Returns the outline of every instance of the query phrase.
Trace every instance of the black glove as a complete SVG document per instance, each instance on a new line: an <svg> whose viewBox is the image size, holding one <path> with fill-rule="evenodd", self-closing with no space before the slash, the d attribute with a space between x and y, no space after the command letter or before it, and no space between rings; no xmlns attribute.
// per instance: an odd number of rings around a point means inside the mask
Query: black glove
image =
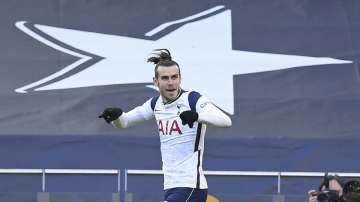
<svg viewBox="0 0 360 202"><path fill-rule="evenodd" d="M106 108L103 113L99 116L97 117L100 118L104 118L104 119L107 123L111 123L113 121L117 119L121 116L123 112L122 109L118 108Z"/></svg>
<svg viewBox="0 0 360 202"><path fill-rule="evenodd" d="M179 115L182 121L182 125L184 125L188 124L190 128L194 128L193 127L194 122L198 120L198 113L194 111L192 111L188 110L190 111L185 111L183 112Z"/></svg>

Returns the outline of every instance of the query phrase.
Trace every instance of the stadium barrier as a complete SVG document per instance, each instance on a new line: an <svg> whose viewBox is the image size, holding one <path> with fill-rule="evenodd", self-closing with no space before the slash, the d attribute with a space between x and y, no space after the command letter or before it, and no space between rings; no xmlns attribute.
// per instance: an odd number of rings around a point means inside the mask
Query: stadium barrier
<svg viewBox="0 0 360 202"><path fill-rule="evenodd" d="M0 169L0 174L38 174L42 176L41 188L41 192L37 192L37 202L50 202L50 196L46 188L46 176L50 174L77 175L112 175L117 178L117 182L116 193L112 193L112 202L119 202L122 184L121 181L121 170L101 169ZM277 194L272 197L272 202L285 202L285 197L282 193L281 187L282 177L322 177L326 174L323 172L284 172L262 171L204 171L205 175L210 176L247 176L254 177L258 176L263 177L268 176L277 178ZM161 170L145 170L125 169L124 174L123 190L125 195L125 202L134 202L132 194L128 190L128 177L131 175L161 175L163 174ZM329 172L328 175L338 175L342 177L353 177L360 178L360 173L331 172Z"/></svg>

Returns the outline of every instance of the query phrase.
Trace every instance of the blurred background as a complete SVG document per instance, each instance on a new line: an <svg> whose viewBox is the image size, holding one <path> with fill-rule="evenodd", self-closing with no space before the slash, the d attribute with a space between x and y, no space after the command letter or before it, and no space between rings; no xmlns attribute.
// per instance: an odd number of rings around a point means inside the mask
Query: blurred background
<svg viewBox="0 0 360 202"><path fill-rule="evenodd" d="M306 201L308 189L317 188L322 178L318 172L357 173L360 169L357 159L360 147L360 2L355 0L340 1L280 0L263 1L231 0L182 1L146 0L131 1L123 0L30 0L10 0L0 2L0 169L108 169L121 172L113 175L75 175L47 174L45 190L41 170L31 174L0 173L0 201L118 201L162 201L162 175L131 175L126 178L126 169L161 170L160 143L154 119L127 130L116 129L97 118L105 107L118 106L128 111L159 93L152 87L153 66L145 61L154 48L168 48L181 67L184 90L196 90L208 97L233 119L233 127L226 129L208 128L205 141L204 170L211 171L301 172L317 172L316 177L282 177L280 191L277 176L234 176L212 175L208 177L209 193L220 201ZM39 192L49 192L50 196L39 196ZM110 193L121 193L118 198Z"/></svg>

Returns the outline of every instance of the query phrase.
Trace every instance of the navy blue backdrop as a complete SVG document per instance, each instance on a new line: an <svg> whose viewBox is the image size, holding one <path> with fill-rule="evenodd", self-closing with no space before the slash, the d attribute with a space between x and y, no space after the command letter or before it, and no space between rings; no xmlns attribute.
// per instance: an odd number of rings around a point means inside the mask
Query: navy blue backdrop
<svg viewBox="0 0 360 202"><path fill-rule="evenodd" d="M153 120L126 130L116 130L96 117L104 108L110 106L119 106L128 111L158 93L151 86L153 70L151 65L145 63L146 53L153 48L169 47L184 71L184 86L199 87L201 92L209 97L233 119L233 127L226 129L208 128L204 164L206 170L306 171L359 172L360 165L356 160L359 152L360 114L360 2L355 0L341 1L336 0L318 1L303 0L241 1L236 0L186 1L134 1L41 0L37 1L2 1L0 8L1 42L0 69L0 168L54 168L161 169L161 163L156 124ZM39 190L37 180L24 181L20 179L12 182L1 183L0 190ZM289 193L301 194L311 186L317 186L317 180L304 182L290 182L285 190ZM50 190L92 190L91 186L67 186L56 180L48 185ZM224 192L214 179L210 184L215 191ZM260 189L262 193L275 192L270 185ZM236 192L239 188L234 185L224 191ZM101 191L103 187L100 182L97 188Z"/></svg>

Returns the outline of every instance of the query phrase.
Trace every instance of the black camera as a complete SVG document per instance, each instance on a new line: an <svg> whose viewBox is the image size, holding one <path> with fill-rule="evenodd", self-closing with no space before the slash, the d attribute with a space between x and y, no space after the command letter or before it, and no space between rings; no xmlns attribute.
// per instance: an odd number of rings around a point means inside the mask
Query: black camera
<svg viewBox="0 0 360 202"><path fill-rule="evenodd" d="M312 195L317 197L317 201L320 202L339 202L343 201L342 198L339 193L339 190L336 190L330 189L330 181L335 180L341 188L342 186L343 188L343 181L339 176L335 175L329 175L326 172L323 180L318 189L320 191L315 191Z"/></svg>
<svg viewBox="0 0 360 202"><path fill-rule="evenodd" d="M317 196L317 201L320 202L337 202L341 201L341 199L338 192L333 190L323 190L321 191L312 193L313 196Z"/></svg>

